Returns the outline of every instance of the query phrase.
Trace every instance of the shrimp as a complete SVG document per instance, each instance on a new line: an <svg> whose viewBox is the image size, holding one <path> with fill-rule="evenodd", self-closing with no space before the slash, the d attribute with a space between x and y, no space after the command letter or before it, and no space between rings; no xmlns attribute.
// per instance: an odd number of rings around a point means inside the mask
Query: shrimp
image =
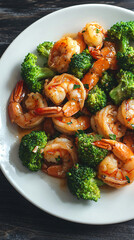
<svg viewBox="0 0 134 240"><path fill-rule="evenodd" d="M50 52L48 62L49 67L58 72L59 73L67 72L71 58L74 55L72 54L78 53L76 54L80 53L80 46L78 42L69 37L64 37L55 43Z"/></svg>
<svg viewBox="0 0 134 240"><path fill-rule="evenodd" d="M78 32L76 39L75 39L80 47L80 53L83 52L83 51L86 47L86 43L84 42L84 38L82 33L80 32Z"/></svg>
<svg viewBox="0 0 134 240"><path fill-rule="evenodd" d="M85 100L86 94L84 87L80 80L76 78L72 75L68 74L61 74L63 75L55 76L51 81L51 82L45 84L44 87L44 91L47 97L56 105L61 105L61 104L67 96L67 99L70 100L66 102L62 108L58 106L56 109L56 107L52 107L45 109L46 108L38 109L35 110L36 114L52 116L53 113L56 114L55 117L58 116L64 116L69 117L73 115L83 108Z"/></svg>
<svg viewBox="0 0 134 240"><path fill-rule="evenodd" d="M134 129L134 99L127 99L129 100L124 100L118 110L117 119L118 117L118 119L122 124L128 128L133 129Z"/></svg>
<svg viewBox="0 0 134 240"><path fill-rule="evenodd" d="M106 42L105 45L105 46L101 51L97 50L91 50L90 52L93 57L97 59L98 59L93 65L93 67L88 71L90 72L86 73L82 80L83 85L84 84L88 84L88 89L85 91L87 92L91 90L97 83L102 76L102 73L107 70L111 68L112 70L116 70L117 68L116 50L115 49L114 44L110 42Z"/></svg>
<svg viewBox="0 0 134 240"><path fill-rule="evenodd" d="M110 63L110 67L109 68L113 70L117 70L118 67L117 62L116 53L115 44L112 42L106 41L104 42L104 46L101 50L92 48L89 47L90 54L91 54L93 58L98 60L99 59L103 57L108 59L109 63Z"/></svg>
<svg viewBox="0 0 134 240"><path fill-rule="evenodd" d="M39 116L34 113L34 109L39 107L43 107L47 106L47 103L45 99L43 99L42 95L38 93L31 93L27 95L27 100L26 98L25 105L27 110L26 114L22 108L21 103L25 96L25 94L23 94L23 82L22 80L17 83L15 88L12 93L9 101L8 110L9 117L12 123L14 122L19 126L22 128L31 128L36 126L41 123L44 119L44 116Z"/></svg>
<svg viewBox="0 0 134 240"><path fill-rule="evenodd" d="M134 153L134 133L129 133L129 135L125 135L123 139L123 143L125 143Z"/></svg>
<svg viewBox="0 0 134 240"><path fill-rule="evenodd" d="M110 134L112 134L116 135L117 140L118 139L125 135L126 129L126 127L119 122L117 118L117 114L118 108L116 106L112 105L109 105L99 111L94 115L91 118L91 126L94 131L97 132L106 138L110 138Z"/></svg>
<svg viewBox="0 0 134 240"><path fill-rule="evenodd" d="M111 150L113 153L109 155L99 164L98 169L98 178L102 179L105 183L113 187L118 188L122 187L128 184L128 183L132 183L134 180L134 153L129 149L131 148L127 147L124 143L108 139L103 139L100 141L94 142L93 144L98 147L106 149Z"/></svg>
<svg viewBox="0 0 134 240"><path fill-rule="evenodd" d="M66 173L77 161L77 152L75 147L73 144L73 142L66 137L58 137L60 138L56 138L53 140L49 141L44 149L44 156L45 162L42 169L45 172L49 175L54 176L52 177L64 178L66 177Z"/></svg>
<svg viewBox="0 0 134 240"><path fill-rule="evenodd" d="M110 68L110 63L108 59L103 57L99 59L95 62L94 62L93 66L89 71L89 72L85 74L82 80L82 83L87 85L88 83L88 88L86 88L86 92L90 91L97 83L99 80L101 76L102 78L102 73Z"/></svg>
<svg viewBox="0 0 134 240"><path fill-rule="evenodd" d="M90 117L88 116L81 116L77 118L73 117L66 117L52 118L54 125L54 126L59 132L69 135L74 135L77 131L78 130L85 130L89 128L90 126Z"/></svg>
<svg viewBox="0 0 134 240"><path fill-rule="evenodd" d="M87 23L85 27L84 27L82 31L85 43L90 46L92 47L96 47L100 49L102 47L106 32L103 27L99 24L95 22L90 22L92 23Z"/></svg>

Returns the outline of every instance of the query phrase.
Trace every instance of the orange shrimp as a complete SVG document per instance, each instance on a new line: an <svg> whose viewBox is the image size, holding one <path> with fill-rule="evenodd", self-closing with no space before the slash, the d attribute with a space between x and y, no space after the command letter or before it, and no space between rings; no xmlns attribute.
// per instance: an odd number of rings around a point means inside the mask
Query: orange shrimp
<svg viewBox="0 0 134 240"><path fill-rule="evenodd" d="M83 108L85 100L86 94L84 87L80 80L72 75L64 73L64 74L57 76L54 77L50 82L45 84L44 87L44 91L47 97L56 105L58 105L58 107L52 107L48 108L36 109L35 112L40 115L43 115L47 117L53 116L54 117L63 116L70 117L76 113ZM62 103L67 96L68 101L65 103L63 107L59 107Z"/></svg>
<svg viewBox="0 0 134 240"><path fill-rule="evenodd" d="M90 91L97 83L102 75L103 72L109 69L110 65L110 64L109 60L103 57L99 59L93 64L93 67L88 71L90 72L86 73L82 80L83 85L84 84L88 84L88 90L86 87L86 92Z"/></svg>
<svg viewBox="0 0 134 240"><path fill-rule="evenodd" d="M129 135L125 135L123 139L123 143L125 143L134 153L134 133L129 133Z"/></svg>
<svg viewBox="0 0 134 240"><path fill-rule="evenodd" d="M100 51L99 49L89 48L90 53L94 59L98 60L99 59L103 57L108 59L110 62L110 69L115 70L117 70L118 67L117 62L116 53L115 44L112 42L106 41L104 42L104 46Z"/></svg>
<svg viewBox="0 0 134 240"><path fill-rule="evenodd" d="M92 115L91 120L91 126L94 131L94 132L98 132L101 135L106 138L110 138L111 133L112 134L116 135L117 140L118 139L124 136L126 131L126 127L123 125L122 125L120 121L118 121L117 117L117 113L118 109L117 106L111 105L107 105L107 106L99 111L94 115Z"/></svg>
<svg viewBox="0 0 134 240"><path fill-rule="evenodd" d="M93 88L97 83L102 76L102 73L110 68L114 70L117 69L116 51L113 43L109 42L106 42L104 48L100 50L91 50L90 52L93 57L97 59L97 60L93 65L93 66L85 76L83 77L82 82L84 84L88 84L90 88L86 89L87 92Z"/></svg>
<svg viewBox="0 0 134 240"><path fill-rule="evenodd" d="M59 132L69 135L73 135L79 130L85 130L89 128L90 126L90 117L88 116L81 116L77 118L73 117L66 117L52 118L54 125L54 126Z"/></svg>
<svg viewBox="0 0 134 240"><path fill-rule="evenodd" d="M80 46L79 42L76 41L69 37L64 37L55 43L50 52L48 62L49 67L53 69L59 73L67 72L71 58L75 53L80 53Z"/></svg>
<svg viewBox="0 0 134 240"><path fill-rule="evenodd" d="M24 111L22 108L21 103L25 96L24 92L23 91L23 82L22 80L17 83L15 88L12 93L9 101L8 110L9 117L12 123L14 122L19 126L22 128L31 128L38 125L44 120L44 116L38 116L38 115L34 113L34 109L39 107L43 107L47 106L47 103L45 99L43 99L42 95L38 93L31 93L26 96L28 96L25 102L25 104L27 112L24 113Z"/></svg>
<svg viewBox="0 0 134 240"><path fill-rule="evenodd" d="M95 22L89 22L91 23L87 23L85 27L83 28L82 32L84 39L85 42L88 46L95 47L98 49L100 49L102 47L106 32L103 27L99 24Z"/></svg>
<svg viewBox="0 0 134 240"><path fill-rule="evenodd" d="M127 99L129 100L124 100L118 109L118 112L117 117L120 122L125 126L128 128L133 129L134 129L134 99Z"/></svg>
<svg viewBox="0 0 134 240"><path fill-rule="evenodd" d="M86 43L84 41L83 34L80 32L78 32L76 39L75 39L80 47L80 53L83 52L83 51L86 47Z"/></svg>
<svg viewBox="0 0 134 240"><path fill-rule="evenodd" d="M124 144L125 143L114 141L116 140L105 139L100 140L102 141L97 141L93 143L96 146L105 149L110 150L114 153L109 155L99 164L98 169L98 178L102 179L105 183L113 187L117 188L122 187L128 184L128 183L132 183L134 180L134 154L129 147Z"/></svg>
<svg viewBox="0 0 134 240"><path fill-rule="evenodd" d="M66 173L77 161L77 152L75 147L73 144L73 142L66 137L58 137L53 140L49 141L44 149L44 156L45 162L43 165L42 170L48 174L49 175L54 176L52 177L64 178L66 177Z"/></svg>

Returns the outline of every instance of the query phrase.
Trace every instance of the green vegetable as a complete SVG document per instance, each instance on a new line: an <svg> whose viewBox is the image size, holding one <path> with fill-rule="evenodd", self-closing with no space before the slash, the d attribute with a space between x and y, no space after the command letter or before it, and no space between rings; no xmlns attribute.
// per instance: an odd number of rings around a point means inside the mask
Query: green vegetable
<svg viewBox="0 0 134 240"><path fill-rule="evenodd" d="M59 155L56 159L57 162L60 162L61 160L61 159Z"/></svg>
<svg viewBox="0 0 134 240"><path fill-rule="evenodd" d="M118 71L117 78L118 82L119 82L118 86L111 90L109 94L112 100L116 105L120 105L122 101L129 98L134 97L134 75L133 73L129 71L125 71L121 69L119 73Z"/></svg>
<svg viewBox="0 0 134 240"><path fill-rule="evenodd" d="M107 94L116 86L117 86L117 82L116 79L112 73L108 71L106 71L102 73L102 77L99 82L98 84L101 89Z"/></svg>
<svg viewBox="0 0 134 240"><path fill-rule="evenodd" d="M128 182L129 184L130 182L130 178L127 176L125 176Z"/></svg>
<svg viewBox="0 0 134 240"><path fill-rule="evenodd" d="M88 91L89 88L89 84L84 84L84 86Z"/></svg>
<svg viewBox="0 0 134 240"><path fill-rule="evenodd" d="M105 93L102 89L97 86L99 85L96 85L93 89L88 92L88 95L85 103L87 108L90 112L94 114L95 113L105 107L107 103L107 98Z"/></svg>
<svg viewBox="0 0 134 240"><path fill-rule="evenodd" d="M100 197L100 191L97 185L97 182L95 178L96 174L96 172L91 168L82 166L78 164L76 164L67 174L67 182L70 192L74 195L79 199L90 200L97 201Z"/></svg>
<svg viewBox="0 0 134 240"><path fill-rule="evenodd" d="M37 46L37 51L41 57L42 56L43 56L45 63L46 66L48 62L48 56L49 58L50 51L54 44L55 43L51 42L46 41L42 43Z"/></svg>
<svg viewBox="0 0 134 240"><path fill-rule="evenodd" d="M111 39L118 42L119 48L121 52L124 52L129 45L130 40L134 40L134 21L122 22L123 21L119 22L118 22L115 24L108 30L108 34Z"/></svg>
<svg viewBox="0 0 134 240"><path fill-rule="evenodd" d="M116 135L114 134L109 134L110 139L112 140L116 140Z"/></svg>
<svg viewBox="0 0 134 240"><path fill-rule="evenodd" d="M96 134L92 134L88 135L84 133L80 133L82 134L77 135L77 140L78 154L80 161L81 164L84 165L92 167L96 167L106 156L108 154L108 150L104 149L98 147L93 145L92 143L96 141L101 140L102 138L100 135Z"/></svg>
<svg viewBox="0 0 134 240"><path fill-rule="evenodd" d="M49 57L50 51L54 44L52 43L54 42L50 42L46 41L42 43L37 46L37 52L41 55L47 58Z"/></svg>
<svg viewBox="0 0 134 240"><path fill-rule="evenodd" d="M89 69L92 65L92 58L88 50L89 49L85 49L82 53L78 54L74 54L71 59L71 61L69 65L69 73L73 74L76 77L80 79L82 79L84 75Z"/></svg>
<svg viewBox="0 0 134 240"><path fill-rule="evenodd" d="M134 72L134 48L132 47L127 47L125 51L123 52L117 52L117 58L118 64L121 68L125 70L129 70Z"/></svg>
<svg viewBox="0 0 134 240"><path fill-rule="evenodd" d="M22 77L30 91L35 92L42 92L44 84L46 78L50 78L54 76L56 74L52 70L46 67L42 68L41 67L37 65L37 56L35 54L29 53L25 58L21 66L21 73Z"/></svg>
<svg viewBox="0 0 134 240"><path fill-rule="evenodd" d="M46 146L47 142L47 137L44 131L32 131L31 133L24 136L21 141L19 148L19 157L25 167L32 171L37 171L40 169L41 169L43 157L43 153L41 153L41 149L42 149Z"/></svg>
<svg viewBox="0 0 134 240"><path fill-rule="evenodd" d="M74 85L73 89L77 89L78 88L79 90L80 86L81 85L75 84ZM74 100L75 100L75 99L74 98Z"/></svg>
<svg viewBox="0 0 134 240"><path fill-rule="evenodd" d="M109 35L116 43L117 41L118 45L119 50L117 53L117 59L119 67L125 70L133 71L134 65L134 48L132 47L130 47L130 41L133 41L134 39L134 21L130 21L128 22L123 22L117 23L112 26L108 32Z"/></svg>

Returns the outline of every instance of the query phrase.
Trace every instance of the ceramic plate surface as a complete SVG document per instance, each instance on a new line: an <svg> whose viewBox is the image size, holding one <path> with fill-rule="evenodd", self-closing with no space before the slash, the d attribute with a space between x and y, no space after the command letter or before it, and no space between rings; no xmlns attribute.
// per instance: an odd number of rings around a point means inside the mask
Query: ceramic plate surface
<svg viewBox="0 0 134 240"><path fill-rule="evenodd" d="M64 219L75 222L89 224L105 224L116 223L126 221L134 218L134 184L118 190L114 189L106 189L101 191L101 199L96 203L92 201L82 201L74 198L60 180L55 179L40 172L36 173L32 173L28 171L22 165L18 157L18 152L19 142L17 128L10 123L7 112L7 103L12 90L17 82L20 78L20 66L25 56L29 52L34 52L38 44L44 41L56 41L62 37L65 33L76 33L82 29L88 21L97 21L106 29L118 21L125 21L134 20L134 13L128 10L108 5L88 4L90 5L80 5L63 9L42 18L33 24L20 34L11 44L2 56L0 64L1 81L0 108L1 112L0 119L0 149L1 169L6 177L19 193L32 203L43 210L51 214Z"/></svg>

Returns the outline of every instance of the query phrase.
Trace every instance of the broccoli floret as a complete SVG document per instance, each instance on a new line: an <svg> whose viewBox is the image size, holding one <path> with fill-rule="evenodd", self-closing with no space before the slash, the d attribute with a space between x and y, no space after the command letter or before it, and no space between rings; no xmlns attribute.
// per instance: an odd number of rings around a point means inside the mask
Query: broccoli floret
<svg viewBox="0 0 134 240"><path fill-rule="evenodd" d="M107 71L105 71L104 73L103 71L102 77L99 82L99 84L98 84L101 89L107 94L116 86L117 86L117 82L114 76L111 72Z"/></svg>
<svg viewBox="0 0 134 240"><path fill-rule="evenodd" d="M50 42L46 41L42 43L37 46L37 52L41 55L47 58L49 57L50 51L54 44L52 43L54 42Z"/></svg>
<svg viewBox="0 0 134 240"><path fill-rule="evenodd" d="M46 66L48 62L48 58L50 53L51 48L52 48L54 44L55 43L46 41L42 43L37 46L37 51L41 57L42 55L44 60L44 65Z"/></svg>
<svg viewBox="0 0 134 240"><path fill-rule="evenodd" d="M87 108L90 112L94 114L95 113L105 107L107 103L107 97L104 91L96 85L92 90L88 92L88 94L85 104Z"/></svg>
<svg viewBox="0 0 134 240"><path fill-rule="evenodd" d="M122 101L129 98L134 97L134 75L133 73L129 71L125 71L121 69L119 73L117 74L117 78L119 83L118 86L111 90L109 94L112 100L116 105L120 105Z"/></svg>
<svg viewBox="0 0 134 240"><path fill-rule="evenodd" d="M69 73L73 74L76 77L80 79L82 79L84 75L89 69L92 65L92 57L89 52L88 49L85 49L82 53L78 54L74 54L71 59L71 61L69 65Z"/></svg>
<svg viewBox="0 0 134 240"><path fill-rule="evenodd" d="M40 169L41 169L43 157L43 153L41 153L41 149L42 149L46 146L47 142L47 137L44 131L32 131L31 133L24 136L21 141L19 149L19 157L21 160L24 166L28 168L29 170L33 171L37 171Z"/></svg>
<svg viewBox="0 0 134 240"><path fill-rule="evenodd" d="M125 51L123 52L117 52L117 58L118 64L121 68L125 70L134 71L134 48L132 47L127 47Z"/></svg>
<svg viewBox="0 0 134 240"><path fill-rule="evenodd" d="M46 67L42 68L41 67L37 65L37 56L35 54L29 53L25 58L21 66L21 73L22 77L27 85L30 91L35 92L41 92L43 89L45 78L50 78L54 76L56 74L52 70Z"/></svg>
<svg viewBox="0 0 134 240"><path fill-rule="evenodd" d="M116 41L117 39L119 46L119 51L124 52L129 45L130 40L134 40L134 21L130 21L126 22L118 22L111 27L108 31L108 35L109 35L111 39Z"/></svg>
<svg viewBox="0 0 134 240"><path fill-rule="evenodd" d="M91 200L97 201L100 197L100 191L97 185L97 182L95 178L96 174L96 173L93 169L89 167L81 166L78 164L75 165L75 166L70 169L70 170L67 174L67 182L70 192L78 198L78 199Z"/></svg>
<svg viewBox="0 0 134 240"><path fill-rule="evenodd" d="M118 64L122 69L127 70L133 70L134 66L134 48L129 46L130 41L133 40L134 40L134 21L131 21L127 22L123 22L117 23L112 26L108 32L111 38L112 39L116 41L116 39L118 44L119 50L117 53L117 58Z"/></svg>
<svg viewBox="0 0 134 240"><path fill-rule="evenodd" d="M96 134L88 134L82 133L77 136L77 140L78 154L81 164L84 165L91 167L95 167L105 158L108 153L108 150L100 148L97 147L92 144L94 142L102 139L102 137L100 135Z"/></svg>

